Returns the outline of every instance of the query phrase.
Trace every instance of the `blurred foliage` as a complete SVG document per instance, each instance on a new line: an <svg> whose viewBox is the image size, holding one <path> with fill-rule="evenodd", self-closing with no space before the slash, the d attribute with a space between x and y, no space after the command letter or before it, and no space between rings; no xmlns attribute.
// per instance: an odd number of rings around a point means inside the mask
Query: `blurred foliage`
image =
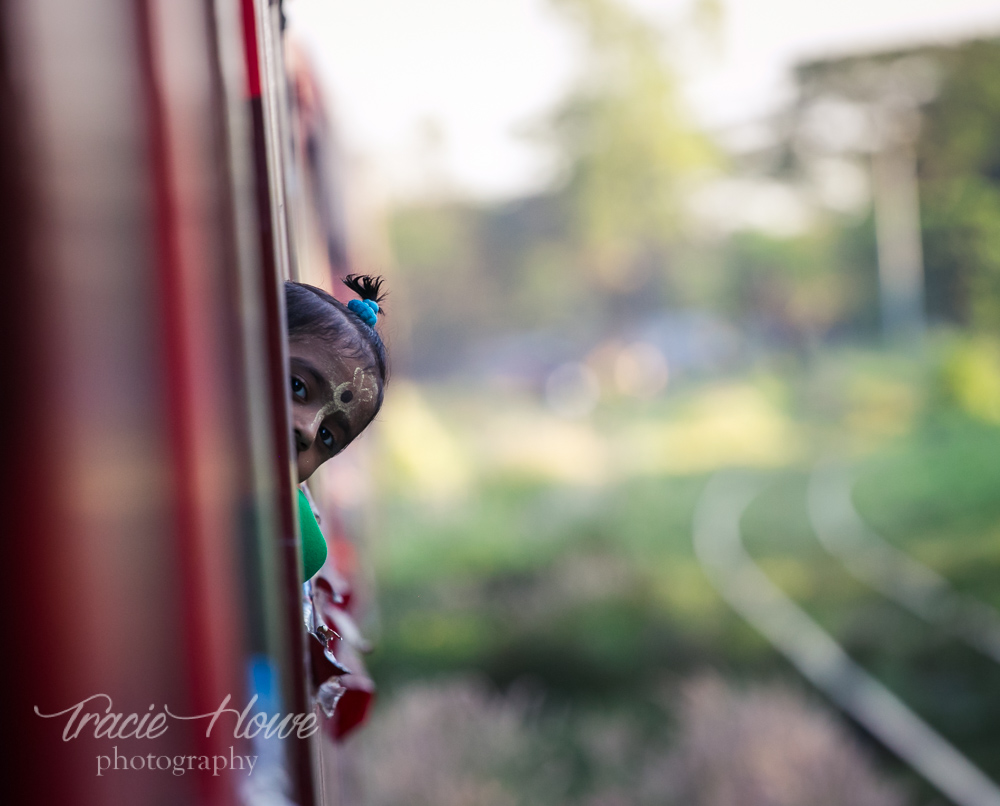
<svg viewBox="0 0 1000 806"><path fill-rule="evenodd" d="M940 363L938 390L944 401L953 405L973 416L994 423L1000 423L1000 343L991 336L963 337L955 335L951 338L944 348L944 357Z"/></svg>
<svg viewBox="0 0 1000 806"><path fill-rule="evenodd" d="M698 255L685 247L686 195L696 178L719 162L707 138L696 130L683 109L676 80L662 56L661 35L634 13L612 0L560 0L556 3L584 38L584 70L574 91L537 127L534 137L555 154L559 177L550 190L533 197L486 205L457 200L415 204L395 210L390 221L391 240L415 323L413 351L423 370L451 362L469 334L481 339L524 328L575 328L584 318L590 331L627 322L639 312L654 312L678 297L688 279L687 264Z"/></svg>
<svg viewBox="0 0 1000 806"><path fill-rule="evenodd" d="M778 238L753 231L734 234L723 251L723 264L728 281L728 293L717 301L718 307L746 325L766 329L771 342L801 348L817 342L832 334L868 335L876 330L877 286L874 259L872 219L868 217L856 222L838 222L837 226L818 227L806 234L792 238Z"/></svg>
<svg viewBox="0 0 1000 806"><path fill-rule="evenodd" d="M833 153L866 156L874 149L887 147L885 140L915 140L928 311L931 318L995 333L1000 327L1000 80L1000 40L993 39L813 62L799 68L800 96L785 145L790 153L784 164L796 161L806 164Z"/></svg>
<svg viewBox="0 0 1000 806"><path fill-rule="evenodd" d="M1000 63L1000 41L984 41L812 63L799 70L800 100L774 127L774 141L759 152L726 159L686 116L674 72L661 55L663 35L614 0L558 0L557 4L585 41L584 71L572 93L538 126L537 136L558 156L560 178L546 193L496 204L479 204L457 200L417 203L394 211L390 232L415 326L412 348L417 372L440 371L457 364L471 344L531 330L563 334L568 345L586 344L660 312L696 307L722 314L773 348L810 349L830 338L866 341L877 335L879 306L874 225L869 204L843 210L814 205L811 223L799 233L776 235L743 226L726 235L706 233L692 216L689 200L699 187L729 173L790 183L807 205L816 172L833 158L866 168L877 122L899 106L921 110L916 136L928 312L932 320L994 334L1000 327Z"/></svg>
<svg viewBox="0 0 1000 806"><path fill-rule="evenodd" d="M1000 333L1000 40L974 42L946 51L934 51L943 73L937 96L926 108L919 149L923 225L929 293L941 312L955 320L992 333Z"/></svg>
<svg viewBox="0 0 1000 806"><path fill-rule="evenodd" d="M579 86L552 116L550 137L565 164L566 180L558 194L571 212L571 238L577 270L605 291L642 286L652 265L661 271L669 261L670 247L682 238L687 216L682 202L696 175L714 163L713 154L705 137L697 132L683 109L677 81L663 61L661 40L650 27L614 0L558 0L557 6L567 10L585 32L589 50L585 74Z"/></svg>
<svg viewBox="0 0 1000 806"><path fill-rule="evenodd" d="M899 806L907 802L900 787L878 772L860 742L831 714L787 684L737 688L712 675L700 675L649 703L644 714L545 713L542 693L526 686L500 694L479 678L463 676L406 686L390 707L378 715L364 735L365 803L369 806L590 806L625 804L646 806ZM663 711L677 712L672 742L665 741Z"/></svg>
<svg viewBox="0 0 1000 806"><path fill-rule="evenodd" d="M994 778L1000 773L1000 746L992 726L1000 716L1000 696L994 662L958 640L941 625L929 625L856 581L817 543L805 509L806 475L792 471L778 478L750 507L742 521L747 547L775 582L809 611L853 657ZM920 429L859 462L860 478L853 496L863 517L876 531L948 579L954 587L995 608L1000 608L995 579L1000 563L1000 506L995 492L1000 481L1000 429L967 418L952 410L931 412Z"/></svg>
<svg viewBox="0 0 1000 806"><path fill-rule="evenodd" d="M525 686L544 694L543 718L562 716L580 729L587 719L609 720L628 733L643 730L661 758L678 749L677 705L663 702L662 694L709 667L732 679L797 678L783 659L716 596L695 559L691 543L692 516L711 467L750 465L771 481L742 519L745 544L767 574L841 642L850 654L991 775L1000 775L1000 748L991 727L1000 716L1000 696L993 664L937 627L924 624L853 579L816 541L804 507L807 475L815 460L832 452L850 460L860 472L856 504L872 527L987 605L1000 607L995 578L1000 569L1000 428L947 393L968 342L951 340L932 350L933 366L903 355L840 350L798 369L762 370L721 385L694 384L638 406L608 397L590 419L576 424L573 439L603 439L607 456L620 456L601 477L576 482L556 468L548 475L493 453L491 437L499 422L518 424L502 441L533 442L528 406L513 419L505 399L458 387L407 389L405 407L423 411L407 430L385 423L378 466L384 497L378 511L380 539L375 550L382 632L370 665L388 708L417 681L475 672L503 690ZM769 455L741 454L737 439L701 471L670 470L675 443L651 441L649 435L673 428L688 435L720 403L739 430L775 446ZM553 758L570 793L561 803L611 785L596 758L570 764L581 735L571 730L543 735L546 757ZM450 491L425 486L419 479L436 468L400 459L427 451L407 452L398 441L422 445L425 437L446 440L460 451ZM781 428L763 425L762 402L766 401ZM883 753L879 763L905 776L903 767ZM707 450L691 443L679 449L687 458ZM545 427L551 416L535 407L533 416ZM664 458L653 464L637 445ZM787 453L790 438L800 447Z"/></svg>
<svg viewBox="0 0 1000 806"><path fill-rule="evenodd" d="M813 463L833 453L859 470L856 506L880 533L983 602L1000 608L995 582L1000 560L1000 42L989 41L817 62L799 71L799 103L773 122L773 140L757 152L725 157L685 116L675 73L661 55L661 34L613 0L556 0L585 42L585 70L570 96L544 121L539 135L560 157L560 179L544 193L492 205L450 200L411 204L393 212L391 234L405 296L412 310L415 383L398 383L385 405L376 475L384 495L376 514L382 635L371 665L391 708L395 691L406 701L417 681L471 671L499 686L526 685L545 692L546 715L565 714L565 729L541 728L563 793L540 802L581 802L646 802L616 779L576 729L588 719L603 720L624 746L680 749L686 710L661 693L709 666L730 678L795 677L788 664L718 598L699 568L690 544L693 512L709 473L724 467L752 468L771 482L742 520L746 545L771 578L818 620L858 660L993 777L1000 777L1000 745L992 728L1000 714L1000 693L993 664L865 588L820 548L807 519L804 490ZM810 184L822 165L865 166L874 145L866 125L902 98L921 114L916 137L929 314L952 331L931 333L921 353L872 349L879 313L874 221L870 201L831 206ZM642 399L614 386L615 358L639 326L688 307L707 310L737 327L740 361L683 374L670 364L665 389ZM741 225L710 232L692 218L688 195L727 174L788 184L810 212L806 227L781 233ZM572 421L545 407L538 394L553 366L572 359L591 369L601 391L597 409ZM492 770L497 789L474 789L471 802L531 802L534 778L526 772L522 801L508 792L508 772ZM501 729L536 750L536 734L515 722ZM635 780L658 781L637 751L630 759ZM894 802L894 793L876 786L853 802ZM480 688L468 701L488 718L496 704ZM670 784L692 804L702 797L675 776ZM532 382L512 382L502 362L515 363ZM705 760L708 779L723 774ZM475 387L463 369L487 381ZM731 764L744 764L735 744Z"/></svg>

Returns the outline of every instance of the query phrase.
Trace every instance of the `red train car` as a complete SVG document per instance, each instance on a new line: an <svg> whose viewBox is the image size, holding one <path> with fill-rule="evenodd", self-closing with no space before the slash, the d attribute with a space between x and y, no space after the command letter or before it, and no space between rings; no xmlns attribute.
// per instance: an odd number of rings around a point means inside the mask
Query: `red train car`
<svg viewBox="0 0 1000 806"><path fill-rule="evenodd" d="M21 804L337 804L329 779L332 728L314 700L327 657L304 623L288 410L282 281L297 274L285 178L293 163L279 2L267 0L1 0L0 9L0 240L5 266L0 308L3 415L3 641L10 670L6 801Z"/></svg>

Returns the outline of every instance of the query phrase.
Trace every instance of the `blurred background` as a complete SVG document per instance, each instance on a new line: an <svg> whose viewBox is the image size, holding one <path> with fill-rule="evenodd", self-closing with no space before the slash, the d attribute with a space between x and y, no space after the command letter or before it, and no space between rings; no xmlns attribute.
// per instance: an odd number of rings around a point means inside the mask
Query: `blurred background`
<svg viewBox="0 0 1000 806"><path fill-rule="evenodd" d="M1000 9L980 0L850 0L828 5L775 0L368 0L289 0L287 26L320 77L339 156L350 268L388 275L386 331L395 371L380 420L324 482L366 537L360 550L373 602L364 628L377 644L368 665L381 690L372 722L349 741L358 801L376 806L550 804L996 804L1000 777L1000 163Z"/></svg>

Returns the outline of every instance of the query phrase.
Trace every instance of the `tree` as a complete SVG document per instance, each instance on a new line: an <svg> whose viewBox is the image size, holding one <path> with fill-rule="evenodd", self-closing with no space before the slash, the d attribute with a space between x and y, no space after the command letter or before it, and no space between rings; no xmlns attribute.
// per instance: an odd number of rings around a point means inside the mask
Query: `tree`
<svg viewBox="0 0 1000 806"><path fill-rule="evenodd" d="M685 218L684 198L695 177L715 161L710 144L688 121L676 81L662 56L662 39L651 26L614 0L554 0L577 24L585 37L587 54L581 83L551 116L549 137L564 159L564 183L557 194L568 211L571 230L568 235L587 280L594 281L604 290L640 286L650 273L665 270L671 248L683 238Z"/></svg>

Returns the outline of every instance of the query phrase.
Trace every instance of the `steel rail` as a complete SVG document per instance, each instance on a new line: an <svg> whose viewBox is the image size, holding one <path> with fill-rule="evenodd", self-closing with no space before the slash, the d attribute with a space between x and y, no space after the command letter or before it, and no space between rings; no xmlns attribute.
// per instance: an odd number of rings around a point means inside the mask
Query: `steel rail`
<svg viewBox="0 0 1000 806"><path fill-rule="evenodd" d="M762 485L749 476L730 470L713 475L699 499L694 518L693 543L697 560L720 596L758 631L806 677L866 729L958 806L1000 806L1000 788L878 680L861 668L823 628L764 574L741 543L740 517L759 492Z"/></svg>
<svg viewBox="0 0 1000 806"><path fill-rule="evenodd" d="M986 603L955 590L947 579L892 544L868 526L854 507L851 496L853 480L849 471L840 463L824 462L815 468L810 478L807 496L810 522L820 542L828 552L838 558L851 575L928 623L942 628L996 662L1000 664L1000 612Z"/></svg>

